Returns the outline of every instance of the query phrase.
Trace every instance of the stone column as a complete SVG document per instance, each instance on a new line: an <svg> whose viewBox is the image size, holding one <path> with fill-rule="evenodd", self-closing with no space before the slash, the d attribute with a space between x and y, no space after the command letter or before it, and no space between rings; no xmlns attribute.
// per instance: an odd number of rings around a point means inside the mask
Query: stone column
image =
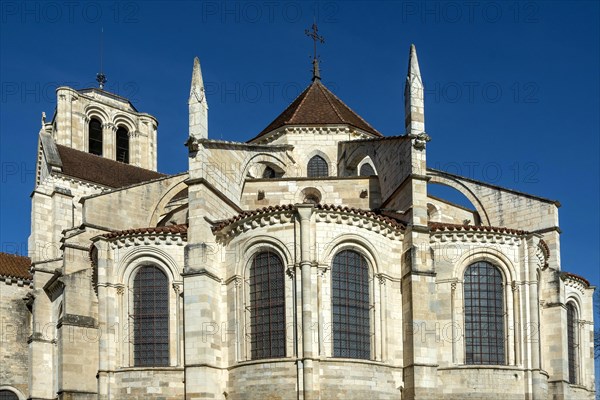
<svg viewBox="0 0 600 400"><path fill-rule="evenodd" d="M300 245L301 293L302 315L302 341L303 353L302 357L303 369L303 399L310 400L318 398L318 392L315 392L315 376L313 363L315 356L313 349L313 328L312 324L313 320L312 271L311 251L310 228L310 221L313 210L313 204L304 204L296 206L300 220Z"/></svg>

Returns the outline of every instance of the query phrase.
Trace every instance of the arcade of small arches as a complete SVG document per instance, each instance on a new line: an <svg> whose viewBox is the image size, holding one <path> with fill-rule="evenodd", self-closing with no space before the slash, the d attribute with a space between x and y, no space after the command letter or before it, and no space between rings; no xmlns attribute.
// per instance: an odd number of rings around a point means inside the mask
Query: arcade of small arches
<svg viewBox="0 0 600 400"><path fill-rule="evenodd" d="M111 128L111 132L114 132L114 149L116 161L122 162L128 164L130 161L129 157L130 151L130 144L129 144L131 128L126 126L123 122L119 122L115 125L102 122L102 118L96 114L92 114L88 119L87 128L87 148L89 153L100 156L103 156L104 150L104 145L107 133L105 128Z"/></svg>
<svg viewBox="0 0 600 400"><path fill-rule="evenodd" d="M310 178L330 177L330 170L329 163L322 154L316 154L309 158L309 160L306 165L306 176ZM356 166L356 176L362 176L366 177L371 176L376 176L377 173L370 158L367 156ZM281 178L285 173L282 169L275 165L270 163L265 163L262 168L262 172L258 176L264 179Z"/></svg>

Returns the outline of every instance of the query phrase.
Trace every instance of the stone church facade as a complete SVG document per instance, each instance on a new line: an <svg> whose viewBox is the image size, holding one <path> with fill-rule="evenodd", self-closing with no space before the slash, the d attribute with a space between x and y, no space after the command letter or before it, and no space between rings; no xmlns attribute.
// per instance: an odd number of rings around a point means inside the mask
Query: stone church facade
<svg viewBox="0 0 600 400"><path fill-rule="evenodd" d="M411 47L405 90L405 135L383 136L321 83L316 62L312 83L267 128L245 143L209 139L207 102L198 58L194 63L189 102L189 171L171 176L157 172L157 120L123 98L99 89L57 88L57 109L50 123L43 120L39 134L36 183L32 196L30 257L0 256L0 309L2 316L0 363L0 399L458 399L592 399L595 393L592 295L594 288L583 278L561 270L558 202L429 168L426 153L430 138L425 132L423 87L415 47ZM473 204L472 210L427 194L430 183L449 186L463 193Z"/></svg>

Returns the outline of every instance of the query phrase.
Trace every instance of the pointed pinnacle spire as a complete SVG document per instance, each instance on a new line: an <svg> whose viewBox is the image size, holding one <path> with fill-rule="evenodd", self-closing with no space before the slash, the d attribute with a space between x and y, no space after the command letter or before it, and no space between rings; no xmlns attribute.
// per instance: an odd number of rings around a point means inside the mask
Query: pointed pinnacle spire
<svg viewBox="0 0 600 400"><path fill-rule="evenodd" d="M411 80L414 78L418 78L419 81L421 81L421 76L418 59L415 45L411 44L410 48L409 59L409 65L407 77Z"/></svg>
<svg viewBox="0 0 600 400"><path fill-rule="evenodd" d="M203 93L204 87L203 80L201 72L200 62L198 57L194 57L194 61L192 77L190 93L190 97L194 95L194 91L198 96L202 90Z"/></svg>
<svg viewBox="0 0 600 400"><path fill-rule="evenodd" d="M207 101L205 97L205 92L199 58L195 56L188 104L189 114L189 135L198 139L206 139L208 136L208 108Z"/></svg>
<svg viewBox="0 0 600 400"><path fill-rule="evenodd" d="M424 88L422 80L415 46L411 44L409 56L409 62L404 94L405 98L405 123L406 133L410 136L420 135L425 135L424 102ZM423 140L427 141L426 136L423 136Z"/></svg>

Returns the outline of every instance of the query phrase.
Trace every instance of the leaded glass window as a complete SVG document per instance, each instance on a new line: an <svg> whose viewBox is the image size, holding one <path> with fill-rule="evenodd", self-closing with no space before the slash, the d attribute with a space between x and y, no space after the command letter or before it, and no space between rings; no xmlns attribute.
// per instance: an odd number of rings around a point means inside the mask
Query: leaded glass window
<svg viewBox="0 0 600 400"><path fill-rule="evenodd" d="M0 400L18 400L18 396L13 392L6 390L0 390Z"/></svg>
<svg viewBox="0 0 600 400"><path fill-rule="evenodd" d="M329 175L328 170L328 165L326 161L321 157L316 155L310 159L307 166L307 177L326 177Z"/></svg>
<svg viewBox="0 0 600 400"><path fill-rule="evenodd" d="M464 276L464 297L466 364L487 365L498 365L505 364L505 338L503 281L501 270L486 261L481 261L469 266L466 270Z"/></svg>
<svg viewBox="0 0 600 400"><path fill-rule="evenodd" d="M169 289L168 278L162 270L155 266L142 266L134 277L133 292L133 301L134 311L133 315L134 329L134 366L164 366L169 365Z"/></svg>
<svg viewBox="0 0 600 400"><path fill-rule="evenodd" d="M336 254L333 261L331 276L332 282L332 310L333 344L333 356L338 357L364 359L370 359L371 354L370 309L369 280L369 270L367 262L363 256L354 251L345 250Z"/></svg>
<svg viewBox="0 0 600 400"><path fill-rule="evenodd" d="M102 156L103 152L103 139L102 124L98 119L92 118L89 123L88 136L88 141L89 153L97 155Z"/></svg>
<svg viewBox="0 0 600 400"><path fill-rule="evenodd" d="M116 134L116 143L117 147L116 156L116 160L125 163L129 163L129 135L127 129L123 127L118 127Z"/></svg>
<svg viewBox="0 0 600 400"><path fill-rule="evenodd" d="M285 357L285 302L284 269L281 259L275 252L268 250L255 254L250 270L250 281L251 349L251 359Z"/></svg>
<svg viewBox="0 0 600 400"><path fill-rule="evenodd" d="M567 303L567 328L568 350L569 383L573 384L577 384L577 378L578 360L577 353L578 349L577 334L577 312L574 305L571 303Z"/></svg>
<svg viewBox="0 0 600 400"><path fill-rule="evenodd" d="M362 176L369 176L376 175L376 174L373 168L369 163L366 163L361 166L359 175Z"/></svg>

